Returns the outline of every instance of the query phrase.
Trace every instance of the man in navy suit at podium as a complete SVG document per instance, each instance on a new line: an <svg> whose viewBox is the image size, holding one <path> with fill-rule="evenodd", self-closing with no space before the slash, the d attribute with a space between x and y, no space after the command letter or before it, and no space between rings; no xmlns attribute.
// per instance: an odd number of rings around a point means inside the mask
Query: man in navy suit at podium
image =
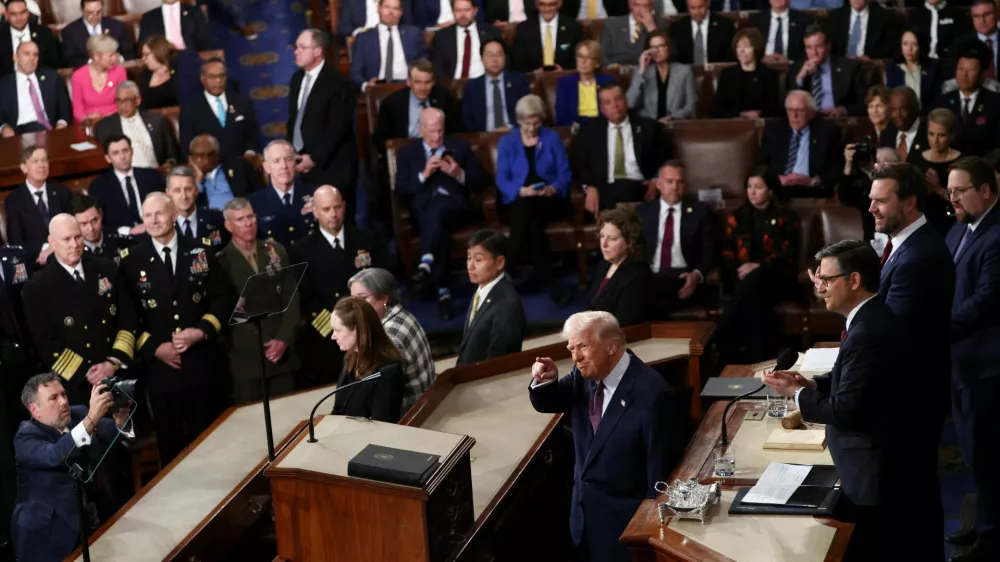
<svg viewBox="0 0 1000 562"><path fill-rule="evenodd" d="M631 558L627 548L618 540L644 498L655 497L654 484L668 475L684 449L688 438L686 413L661 375L646 365L627 348L625 336L613 314L598 311L576 313L566 320L563 331L575 365L570 373L560 378L556 364L551 358L539 357L533 366L530 399L536 411L571 415L575 454L574 485L570 516L571 536L579 551L579 560L586 562L629 562Z"/></svg>

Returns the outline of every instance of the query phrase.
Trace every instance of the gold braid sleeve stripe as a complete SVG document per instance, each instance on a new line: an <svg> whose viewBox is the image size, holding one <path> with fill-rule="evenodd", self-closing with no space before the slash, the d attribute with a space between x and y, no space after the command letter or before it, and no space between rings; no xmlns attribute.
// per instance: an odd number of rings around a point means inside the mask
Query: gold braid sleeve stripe
<svg viewBox="0 0 1000 562"><path fill-rule="evenodd" d="M52 371L56 373L66 380L70 380L75 374L77 370L83 362L83 358L68 348L66 348L60 355L52 367Z"/></svg>
<svg viewBox="0 0 1000 562"><path fill-rule="evenodd" d="M134 358L135 337L132 332L125 330L119 330L114 343L112 349L117 350L124 354L131 360Z"/></svg>
<svg viewBox="0 0 1000 562"><path fill-rule="evenodd" d="M312 320L312 325L323 338L328 338L332 330L330 323L331 311L324 309Z"/></svg>
<svg viewBox="0 0 1000 562"><path fill-rule="evenodd" d="M212 314L205 314L202 318L210 323L215 329L217 333L221 333L221 324L219 320Z"/></svg>
<svg viewBox="0 0 1000 562"><path fill-rule="evenodd" d="M141 350L144 345L149 339L152 335L148 332L143 332L138 339L136 346L136 350Z"/></svg>

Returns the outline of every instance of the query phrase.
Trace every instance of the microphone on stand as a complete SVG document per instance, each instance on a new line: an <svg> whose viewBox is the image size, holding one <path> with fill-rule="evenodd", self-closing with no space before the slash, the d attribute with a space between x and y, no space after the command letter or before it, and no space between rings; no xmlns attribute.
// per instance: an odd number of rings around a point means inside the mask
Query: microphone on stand
<svg viewBox="0 0 1000 562"><path fill-rule="evenodd" d="M308 442L313 443L317 442L314 431L314 418L319 405L321 404L327 399L340 391L362 383L373 381L381 377L381 372L376 372L364 378L336 388L316 403L311 412L309 420L309 435Z"/></svg>
<svg viewBox="0 0 1000 562"><path fill-rule="evenodd" d="M734 398L728 403L723 413L721 424L721 429L722 447L728 446L727 423L728 414L731 407L738 401L759 392L765 388L767 384L761 383L759 387ZM791 348L787 348L780 352L777 358L774 371L783 371L792 367L798 359L798 352Z"/></svg>

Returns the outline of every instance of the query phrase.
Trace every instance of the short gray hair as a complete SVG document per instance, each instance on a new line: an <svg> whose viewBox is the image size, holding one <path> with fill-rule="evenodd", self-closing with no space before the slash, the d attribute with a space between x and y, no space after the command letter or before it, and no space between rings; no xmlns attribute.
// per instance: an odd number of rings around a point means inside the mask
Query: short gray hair
<svg viewBox="0 0 1000 562"><path fill-rule="evenodd" d="M38 395L39 388L52 382L57 381L62 383L60 376L52 372L49 372L35 375L29 378L22 390L21 395L21 402L27 410L31 404L36 403Z"/></svg>
<svg viewBox="0 0 1000 562"><path fill-rule="evenodd" d="M805 100L808 107L814 112L818 109L816 101L810 93L804 90L797 89L793 89L786 94L785 107L787 110L789 101L794 96L802 96Z"/></svg>
<svg viewBox="0 0 1000 562"><path fill-rule="evenodd" d="M317 47L324 50L329 44L329 40L326 33L319 29L312 28L301 31L302 34L309 34L312 40Z"/></svg>
<svg viewBox="0 0 1000 562"><path fill-rule="evenodd" d="M197 184L195 172L192 168L186 165L179 165L172 168L165 177L165 185L168 186L172 177L182 177L191 179L196 184Z"/></svg>
<svg viewBox="0 0 1000 562"><path fill-rule="evenodd" d="M584 311L572 315L565 321L562 331L562 337L566 339L574 335L593 331L599 342L617 341L623 345L626 343L626 337L620 326L618 321L611 313L604 311Z"/></svg>
<svg viewBox="0 0 1000 562"><path fill-rule="evenodd" d="M109 35L105 34L90 36L86 43L86 47L88 54L108 53L117 52L118 50L119 44L117 40Z"/></svg>
<svg viewBox="0 0 1000 562"><path fill-rule="evenodd" d="M228 220L229 212L232 211L238 211L250 208L252 209L252 205L248 199L243 197L234 197L225 204L223 208L223 215L225 220Z"/></svg>
<svg viewBox="0 0 1000 562"><path fill-rule="evenodd" d="M516 104L515 109L515 115L518 122L529 118L536 117L544 119L546 115L546 109L545 104L539 96L531 94L521 98Z"/></svg>
<svg viewBox="0 0 1000 562"><path fill-rule="evenodd" d="M361 285L371 292L373 296L380 297L384 296L388 297L387 305L391 307L400 303L400 291L398 283L393 275L385 269L372 267L364 269L360 271L348 280L348 290L353 284L357 283Z"/></svg>
<svg viewBox="0 0 1000 562"><path fill-rule="evenodd" d="M274 148L278 146L286 146L294 154L296 152L292 143L286 140L282 139L276 139L278 140L273 140L267 144L263 150L263 156L265 161L267 161L268 153Z"/></svg>
<svg viewBox="0 0 1000 562"><path fill-rule="evenodd" d="M132 90L136 95L141 95L141 92L137 83L131 80L127 80L120 83L116 89L116 93L125 90ZM101 0L94 0L99 1Z"/></svg>

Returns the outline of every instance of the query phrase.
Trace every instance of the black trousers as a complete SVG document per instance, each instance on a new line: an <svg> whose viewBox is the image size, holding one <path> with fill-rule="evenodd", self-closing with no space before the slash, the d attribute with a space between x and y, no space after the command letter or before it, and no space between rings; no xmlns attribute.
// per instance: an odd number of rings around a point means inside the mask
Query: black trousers
<svg viewBox="0 0 1000 562"><path fill-rule="evenodd" d="M740 280L734 271L726 278L725 289L731 298L726 302L716 330L716 340L721 352L730 356L734 362L755 363L773 357L776 350L777 330L777 319L773 310L774 303L784 294L789 294L795 280L794 272L765 266L759 267ZM744 347L744 352L737 352Z"/></svg>
<svg viewBox="0 0 1000 562"><path fill-rule="evenodd" d="M613 208L620 203L631 203L644 201L645 196L647 189L643 182L639 180L617 180L599 187L599 205L601 210Z"/></svg>
<svg viewBox="0 0 1000 562"><path fill-rule="evenodd" d="M990 462L996 455L996 448L1000 440L1000 420L993 411L1000 403L1000 377L989 377L970 382L960 381L955 377L953 381L953 406L952 413L961 447L967 463L971 468L976 485L976 505L977 509L975 526L978 533L980 543L1000 552L1000 539L997 528L1000 511L1000 485L997 481Z"/></svg>
<svg viewBox="0 0 1000 562"><path fill-rule="evenodd" d="M221 412L224 402L221 397L221 387L207 387L196 391L171 392L167 391L149 391L149 399L152 411L161 466L166 466L212 424Z"/></svg>
<svg viewBox="0 0 1000 562"><path fill-rule="evenodd" d="M686 282L679 276L684 270L677 269L658 273L654 275L655 312L655 319L662 320L667 320L673 312L685 306L692 305L704 305L707 295L703 283L698 284L693 294L687 299L681 300L677 294Z"/></svg>
<svg viewBox="0 0 1000 562"><path fill-rule="evenodd" d="M544 281L551 280L551 258L548 241L545 230L549 223L565 218L568 210L568 203L564 197L518 197L510 204L503 207L509 229L510 253L508 257L508 268L512 266L532 265L539 280Z"/></svg>
<svg viewBox="0 0 1000 562"><path fill-rule="evenodd" d="M429 203L419 210L413 209L411 213L418 227L420 235L420 255L431 254L434 258L434 264L432 268L432 276L439 287L445 286L447 280L449 252L451 243L451 235L461 223L462 214L467 208L465 202L456 197L440 195L433 197Z"/></svg>

